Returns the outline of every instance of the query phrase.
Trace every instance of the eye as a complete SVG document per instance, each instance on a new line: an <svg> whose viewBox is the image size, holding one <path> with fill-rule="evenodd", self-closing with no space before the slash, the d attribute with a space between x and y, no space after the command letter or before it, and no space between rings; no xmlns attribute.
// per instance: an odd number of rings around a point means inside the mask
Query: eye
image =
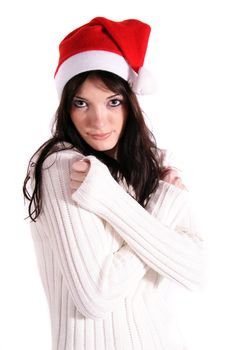
<svg viewBox="0 0 233 350"><path fill-rule="evenodd" d="M116 107L122 104L122 100L118 99L113 99L109 101L111 107Z"/></svg>
<svg viewBox="0 0 233 350"><path fill-rule="evenodd" d="M83 100L75 98L72 103L74 107L79 108L83 108L87 106L87 103Z"/></svg>

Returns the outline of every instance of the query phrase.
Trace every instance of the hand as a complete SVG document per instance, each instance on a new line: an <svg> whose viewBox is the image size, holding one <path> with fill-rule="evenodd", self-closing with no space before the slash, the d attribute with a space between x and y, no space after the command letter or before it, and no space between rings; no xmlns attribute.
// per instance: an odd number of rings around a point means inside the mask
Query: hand
<svg viewBox="0 0 233 350"><path fill-rule="evenodd" d="M73 163L71 169L71 180L70 185L72 193L73 192L77 190L85 179L86 175L87 175L90 168L90 162L87 160L80 160Z"/></svg>
<svg viewBox="0 0 233 350"><path fill-rule="evenodd" d="M166 168L163 175L162 176L162 180L169 183L174 185L183 190L187 190L187 189L183 183L181 178L176 170L172 168Z"/></svg>

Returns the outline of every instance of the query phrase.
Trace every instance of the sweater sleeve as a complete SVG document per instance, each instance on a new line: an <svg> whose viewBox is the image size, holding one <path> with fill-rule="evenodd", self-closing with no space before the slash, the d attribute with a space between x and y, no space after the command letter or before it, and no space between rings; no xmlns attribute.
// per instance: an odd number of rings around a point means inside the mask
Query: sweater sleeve
<svg viewBox="0 0 233 350"><path fill-rule="evenodd" d="M149 267L160 274L192 290L198 288L203 284L204 274L205 257L202 238L199 235L197 226L188 199L188 192L179 189L172 185L161 182L159 191L154 196L152 200L150 213L146 210L134 199L122 189L122 188L111 176L106 166L93 157L88 157L91 162L91 166L89 172L81 186L73 194L73 199L77 201L80 206L98 215L111 224L126 242Z"/></svg>
<svg viewBox="0 0 233 350"><path fill-rule="evenodd" d="M127 244L122 245L123 239L115 245L118 249L110 249L114 235L118 237L113 228L101 218L77 205L72 199L69 185L72 160L77 159L77 152L64 151L57 153L54 157L50 156L45 162L42 177L43 205L42 212L36 222L31 225L37 225L36 229L45 233L49 241L55 258L59 266L67 287L78 310L85 316L93 319L98 318L103 318L117 306L119 301L135 289L148 269L146 265Z"/></svg>

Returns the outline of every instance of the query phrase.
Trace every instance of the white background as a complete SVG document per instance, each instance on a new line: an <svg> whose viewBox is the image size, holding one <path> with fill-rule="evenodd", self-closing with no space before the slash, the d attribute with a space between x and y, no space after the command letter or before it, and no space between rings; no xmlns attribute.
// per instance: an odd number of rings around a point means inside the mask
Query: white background
<svg viewBox="0 0 233 350"><path fill-rule="evenodd" d="M0 285L0 350L50 350L50 326L47 305L38 272L36 260L28 226L21 189L29 157L34 151L49 135L49 126L57 105L57 99L53 79L58 57L58 44L68 32L98 16L105 16L117 21L132 17L146 21L152 25L152 43L149 48L151 57L146 60L156 78L157 90L153 96L141 100L160 146L173 152L183 171L184 180L193 193L202 214L208 249L209 274L205 289L198 293L180 292L180 305L176 305L178 318L191 350L206 350L233 349L232 329L233 323L233 289L232 188L232 129L230 122L233 116L232 94L233 90L233 3L229 0L182 0L126 1L71 1L9 1L0 10L0 65L1 129L0 146L1 176Z"/></svg>

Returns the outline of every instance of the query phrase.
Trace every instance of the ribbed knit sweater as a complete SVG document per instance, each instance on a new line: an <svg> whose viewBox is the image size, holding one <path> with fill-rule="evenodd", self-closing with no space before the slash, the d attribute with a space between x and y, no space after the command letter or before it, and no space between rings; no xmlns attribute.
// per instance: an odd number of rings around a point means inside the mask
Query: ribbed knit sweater
<svg viewBox="0 0 233 350"><path fill-rule="evenodd" d="M203 270L203 241L199 236L198 228L190 206L187 192L162 181L145 209L128 193L125 187L114 180L107 167L93 156L88 157L91 167L82 185L72 194L69 186L71 166L74 161L84 157L74 150L64 150L50 156L44 162L42 177L42 211L36 222L31 222L31 229L41 278L48 302L51 318L52 350L185 350L182 338L171 313L164 300L164 293L172 293L172 286L178 284L189 289L197 289L202 282ZM167 282L164 289L163 280Z"/></svg>

